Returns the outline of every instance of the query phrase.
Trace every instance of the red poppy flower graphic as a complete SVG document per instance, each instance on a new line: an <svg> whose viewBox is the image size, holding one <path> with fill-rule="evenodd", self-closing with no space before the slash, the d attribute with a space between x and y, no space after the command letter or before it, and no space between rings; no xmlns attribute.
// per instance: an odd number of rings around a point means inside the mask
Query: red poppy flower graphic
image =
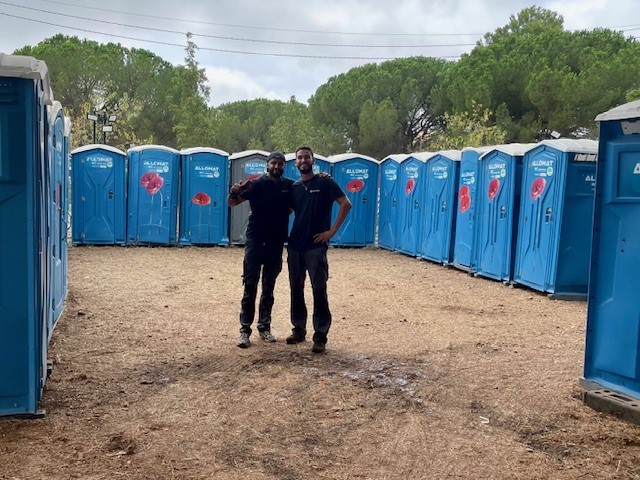
<svg viewBox="0 0 640 480"><path fill-rule="evenodd" d="M459 209L461 213L463 213L467 211L470 207L471 203L471 199L469 195L461 195L459 199Z"/></svg>
<svg viewBox="0 0 640 480"><path fill-rule="evenodd" d="M535 200L542 194L546 186L546 182L545 178L537 177L532 183L530 193L532 199Z"/></svg>
<svg viewBox="0 0 640 480"><path fill-rule="evenodd" d="M409 178L406 183L405 190L407 195L411 194L415 187L415 181L413 178Z"/></svg>
<svg viewBox="0 0 640 480"><path fill-rule="evenodd" d="M150 181L159 175L153 172L148 172L143 174L140 180L141 185L145 187L147 187Z"/></svg>
<svg viewBox="0 0 640 480"><path fill-rule="evenodd" d="M198 192L192 199L192 203L195 204L203 206L209 205L211 203L211 199L210 196L203 192Z"/></svg>
<svg viewBox="0 0 640 480"><path fill-rule="evenodd" d="M468 185L462 185L459 190L459 199L461 199L465 196L470 196L470 190Z"/></svg>
<svg viewBox="0 0 640 480"><path fill-rule="evenodd" d="M496 196L499 191L500 187L500 182L498 178L494 178L490 181L488 191L488 197L491 201Z"/></svg>
<svg viewBox="0 0 640 480"><path fill-rule="evenodd" d="M353 193L359 192L363 188L365 184L363 180L359 179L354 179L349 182L346 186L347 191Z"/></svg>
<svg viewBox="0 0 640 480"><path fill-rule="evenodd" d="M152 179L150 179L146 186L146 189L149 194L156 194L164 184L164 179L160 176L156 174Z"/></svg>

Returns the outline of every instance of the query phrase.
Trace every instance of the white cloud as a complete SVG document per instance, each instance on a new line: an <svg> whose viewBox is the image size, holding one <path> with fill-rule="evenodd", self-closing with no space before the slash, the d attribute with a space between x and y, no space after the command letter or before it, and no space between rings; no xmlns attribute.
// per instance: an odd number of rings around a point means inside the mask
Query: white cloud
<svg viewBox="0 0 640 480"><path fill-rule="evenodd" d="M215 106L229 102L259 98L288 100L288 97L284 98L273 90L267 86L271 82L268 77L252 76L243 71L235 69L229 69L225 67L210 67L205 69L211 90L210 105Z"/></svg>

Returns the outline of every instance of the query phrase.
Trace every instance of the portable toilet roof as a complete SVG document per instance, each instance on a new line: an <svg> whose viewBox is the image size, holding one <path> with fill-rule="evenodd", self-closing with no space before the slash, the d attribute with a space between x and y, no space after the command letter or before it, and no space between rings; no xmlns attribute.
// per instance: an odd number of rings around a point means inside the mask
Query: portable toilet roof
<svg viewBox="0 0 640 480"><path fill-rule="evenodd" d="M327 160L332 163L336 163L345 160L356 158L360 158L371 161L377 164L381 162L367 155L361 154L354 152L350 153L346 153L333 155L329 156Z"/></svg>
<svg viewBox="0 0 640 480"><path fill-rule="evenodd" d="M440 155L450 159L451 160L455 161L459 161L461 158L462 153L461 150L450 149L448 150L443 150L436 152L434 152L434 156L436 155Z"/></svg>
<svg viewBox="0 0 640 480"><path fill-rule="evenodd" d="M211 153L223 156L229 156L228 152L218 149L210 147L192 147L183 149L178 152L182 155L191 155L197 153Z"/></svg>
<svg viewBox="0 0 640 480"><path fill-rule="evenodd" d="M152 149L158 150L162 150L171 153L176 154L180 154L180 152L173 148L161 145L156 145L150 144L152 145L143 145L130 148L127 151L127 153L136 152Z"/></svg>
<svg viewBox="0 0 640 480"><path fill-rule="evenodd" d="M411 154L411 156L417 159L421 160L425 162L439 154L438 152L418 152Z"/></svg>
<svg viewBox="0 0 640 480"><path fill-rule="evenodd" d="M493 151L499 151L507 154L513 156L522 156L537 145L536 143L513 143L511 144L497 145L488 150L482 154L479 158L481 159L486 156Z"/></svg>
<svg viewBox="0 0 640 480"><path fill-rule="evenodd" d="M606 112L600 114L595 117L595 121L602 122L602 121L621 120L632 118L640 118L640 100L636 100L613 108ZM623 126L623 132L624 130L624 124Z"/></svg>
<svg viewBox="0 0 640 480"><path fill-rule="evenodd" d="M92 150L100 149L105 150L122 155L126 156L126 153L118 148L103 144L91 144L79 147L73 150L70 154L73 155L87 151Z"/></svg>
<svg viewBox="0 0 640 480"><path fill-rule="evenodd" d="M411 154L391 154L381 159L380 163L384 162L388 160L393 160L399 163L400 163L413 155Z"/></svg>
<svg viewBox="0 0 640 480"><path fill-rule="evenodd" d="M46 105L51 105L53 101L53 96L48 72L48 68L45 62L37 59L33 57L17 55L11 55L0 53L0 76L33 79L40 79L43 85L44 99Z"/></svg>
<svg viewBox="0 0 640 480"><path fill-rule="evenodd" d="M295 160L296 155L294 151L290 153L286 153L285 156L285 161L290 161ZM314 153L313 155L315 160L316 159L322 160L324 161L328 161L328 158L320 154Z"/></svg>
<svg viewBox="0 0 640 480"><path fill-rule="evenodd" d="M266 157L270 156L270 152L262 150L244 150L246 151L237 152L230 155L229 159L231 160L235 160L235 159L247 157L253 155L262 155Z"/></svg>
<svg viewBox="0 0 640 480"><path fill-rule="evenodd" d="M576 139L563 138L559 139L551 139L543 140L536 145L546 145L562 152L569 152L589 155L598 153L598 141L589 139Z"/></svg>

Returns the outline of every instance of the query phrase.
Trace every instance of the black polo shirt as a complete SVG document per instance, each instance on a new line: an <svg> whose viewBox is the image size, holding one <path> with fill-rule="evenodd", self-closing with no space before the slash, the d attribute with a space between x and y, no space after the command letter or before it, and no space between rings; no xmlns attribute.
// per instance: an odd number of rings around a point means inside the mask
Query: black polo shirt
<svg viewBox="0 0 640 480"><path fill-rule="evenodd" d="M344 192L334 179L328 176L322 177L316 175L307 181L297 180L292 184L292 206L294 210L295 216L288 243L291 250L302 251L325 245L321 243L315 243L313 238L314 234L325 232L331 228L332 206L338 198L345 196Z"/></svg>
<svg viewBox="0 0 640 480"><path fill-rule="evenodd" d="M289 211L291 202L291 188L293 180L281 177L279 181L274 181L266 174L265 174L251 182L249 186L240 196L249 201L251 210L246 232L247 241L262 243L283 243L287 240Z"/></svg>

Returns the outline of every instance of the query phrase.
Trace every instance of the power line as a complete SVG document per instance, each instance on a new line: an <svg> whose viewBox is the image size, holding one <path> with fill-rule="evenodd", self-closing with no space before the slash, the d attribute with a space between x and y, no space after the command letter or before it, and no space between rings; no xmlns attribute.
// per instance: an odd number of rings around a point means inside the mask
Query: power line
<svg viewBox="0 0 640 480"><path fill-rule="evenodd" d="M369 60L374 61L391 60L397 57L372 57L350 56L309 55L299 54L292 54L268 52L257 52L215 48L198 46L198 50L213 51L223 53L263 56L269 56L293 58L324 59L347 60ZM77 27L71 27L42 20L38 20L26 17L0 12L0 15L13 18L66 29L70 30L96 34L114 38L118 38L155 44L180 47L184 49L186 45L170 42L161 41L102 32L94 30ZM436 58L459 58L459 56L440 56Z"/></svg>
<svg viewBox="0 0 640 480"><path fill-rule="evenodd" d="M51 0L40 0L42 2L106 12L142 17L154 19L192 23L230 28L236 28L269 31L277 31L284 32L328 34L351 35L374 36L481 36L484 34L476 33L381 33L347 32L300 29L269 27L264 27L248 25L228 24L177 18L173 17L167 17L108 9L75 4Z"/></svg>
<svg viewBox="0 0 640 480"><path fill-rule="evenodd" d="M337 47L364 48L426 48L449 47L464 47L475 46L475 43L455 44L391 45L340 44L281 41L232 37L206 34L190 33L193 36L223 40L269 44L304 46ZM99 23L164 33L178 34L185 36L187 32L128 24L93 18L61 13L53 11L24 6L8 2L0 1L0 4L48 14L81 20L85 20Z"/></svg>

